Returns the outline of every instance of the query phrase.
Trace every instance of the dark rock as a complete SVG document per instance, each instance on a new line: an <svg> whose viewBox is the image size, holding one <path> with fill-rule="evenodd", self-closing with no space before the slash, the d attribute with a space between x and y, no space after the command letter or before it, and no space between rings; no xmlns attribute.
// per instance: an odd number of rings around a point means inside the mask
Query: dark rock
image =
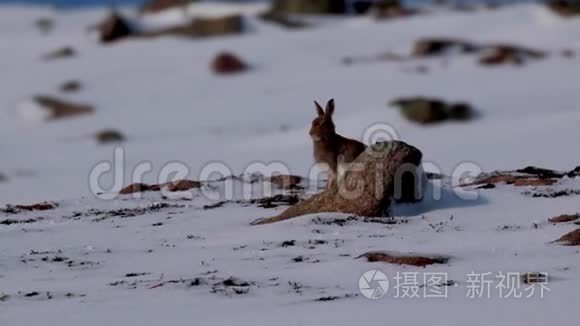
<svg viewBox="0 0 580 326"><path fill-rule="evenodd" d="M272 12L288 14L345 14L347 10L346 2L343 0L274 0L272 6Z"/></svg>
<svg viewBox="0 0 580 326"><path fill-rule="evenodd" d="M398 106L403 116L411 121L423 124L438 122L448 119L447 104L441 100L421 97L414 98L409 98L399 99L391 102L391 106Z"/></svg>
<svg viewBox="0 0 580 326"><path fill-rule="evenodd" d="M68 46L64 46L66 47L59 48L48 53L43 56L43 59L47 60L51 60L69 58L76 56L76 52L73 47Z"/></svg>
<svg viewBox="0 0 580 326"><path fill-rule="evenodd" d="M215 57L211 63L211 68L215 74L227 74L238 73L247 70L248 66L239 58L235 55L231 53L227 52L222 52Z"/></svg>
<svg viewBox="0 0 580 326"><path fill-rule="evenodd" d="M373 4L369 11L374 18L381 19L389 19L394 18L405 17L413 15L420 12L416 9L412 9L404 7L400 0L382 0Z"/></svg>
<svg viewBox="0 0 580 326"><path fill-rule="evenodd" d="M117 12L111 12L104 20L104 21L97 25L97 29L100 35L100 41L103 43L109 43L117 41L128 37L135 34L127 20Z"/></svg>
<svg viewBox="0 0 580 326"><path fill-rule="evenodd" d="M373 5L376 1L366 0L357 0L352 3L352 5L353 9L356 14L366 14L371 9Z"/></svg>
<svg viewBox="0 0 580 326"><path fill-rule="evenodd" d="M449 104L437 98L415 97L411 97L409 98L403 98L392 101L389 105L399 107L401 114L410 121L425 124L440 122L447 120L467 121L475 117L475 112L470 104L464 103Z"/></svg>
<svg viewBox="0 0 580 326"><path fill-rule="evenodd" d="M346 171L340 182L333 182L322 192L296 204L279 215L274 217L256 220L251 224L264 224L276 222L308 214L327 212L338 212L370 217L384 216L388 209L392 200L397 200L406 202L420 200L422 194L420 168L422 154L418 149L403 142L395 141L378 143L364 151L353 163L358 168ZM409 179L402 178L410 173L415 177Z"/></svg>
<svg viewBox="0 0 580 326"><path fill-rule="evenodd" d="M580 1L576 0L547 0L547 6L555 12L560 15L564 17L570 17L580 15Z"/></svg>
<svg viewBox="0 0 580 326"><path fill-rule="evenodd" d="M574 58L576 56L576 52L574 50L570 49L565 49L561 51L561 55L566 58Z"/></svg>
<svg viewBox="0 0 580 326"><path fill-rule="evenodd" d="M257 16L261 19L266 22L273 23L288 29L300 29L305 28L309 26L309 24L302 20L295 18L291 17L287 14L272 11L268 11Z"/></svg>
<svg viewBox="0 0 580 326"><path fill-rule="evenodd" d="M471 106L467 103L456 103L458 104L453 104L449 106L448 113L449 118L454 120L465 121L473 119L475 115L475 112Z"/></svg>
<svg viewBox="0 0 580 326"><path fill-rule="evenodd" d="M48 34L54 29L55 23L53 19L46 17L42 17L37 19L34 23L36 27L40 30L42 34Z"/></svg>
<svg viewBox="0 0 580 326"><path fill-rule="evenodd" d="M412 52L412 56L423 57L434 56L438 55L442 55L451 50L455 50L464 53L472 53L479 50L479 46L464 40L447 38L425 38L419 40L415 42Z"/></svg>
<svg viewBox="0 0 580 326"><path fill-rule="evenodd" d="M576 168L567 173L567 176L571 178L579 177L580 175L580 166L577 166Z"/></svg>
<svg viewBox="0 0 580 326"><path fill-rule="evenodd" d="M51 96L40 95L33 98L34 101L44 108L49 111L48 119L50 120L66 118L90 114L94 112L94 108L86 104L74 103L65 101Z"/></svg>
<svg viewBox="0 0 580 326"><path fill-rule="evenodd" d="M119 143L125 141L126 138L120 131L112 129L105 129L98 132L97 131L96 138L98 143L102 144L115 143Z"/></svg>
<svg viewBox="0 0 580 326"><path fill-rule="evenodd" d="M65 82L59 87L60 91L68 93L79 92L77 91L81 90L82 86L81 82L77 80L70 80Z"/></svg>
<svg viewBox="0 0 580 326"><path fill-rule="evenodd" d="M541 168L533 166L528 166L524 168L516 170L516 172L521 173L533 175L537 176L541 178L562 178L564 175L564 173L553 170Z"/></svg>

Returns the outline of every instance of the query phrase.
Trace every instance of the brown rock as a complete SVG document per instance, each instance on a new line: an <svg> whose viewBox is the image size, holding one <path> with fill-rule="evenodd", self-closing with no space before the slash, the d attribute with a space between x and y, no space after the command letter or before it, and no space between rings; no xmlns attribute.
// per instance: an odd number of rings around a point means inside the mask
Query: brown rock
<svg viewBox="0 0 580 326"><path fill-rule="evenodd" d="M338 212L373 217L385 215L392 200L407 201L413 201L420 200L422 193L420 172L418 167L421 163L422 153L416 148L400 141L394 141L375 144L362 153L353 163L352 169L346 172L339 183L333 182L323 192L313 196L289 208L278 216L256 220L251 224L264 224L276 222L308 214L327 212ZM413 175L410 182L403 177Z"/></svg>
<svg viewBox="0 0 580 326"><path fill-rule="evenodd" d="M577 229L567 234L566 234L559 239L553 242L558 243L564 245L572 246L576 246L580 245L580 228Z"/></svg>
<svg viewBox="0 0 580 326"><path fill-rule="evenodd" d="M563 223L572 222L579 219L580 218L580 214L576 213L578 214L569 215L571 214L565 214L550 218L549 221L549 222L554 223Z"/></svg>
<svg viewBox="0 0 580 326"><path fill-rule="evenodd" d="M59 206L55 203L44 202L46 203L40 203L29 205L16 205L14 206L16 209L30 211L39 211L52 210Z"/></svg>
<svg viewBox="0 0 580 326"><path fill-rule="evenodd" d="M51 60L69 58L76 56L76 52L73 47L68 46L64 46L66 47L59 48L48 53L43 56L43 59L47 60Z"/></svg>
<svg viewBox="0 0 580 326"><path fill-rule="evenodd" d="M369 12L375 3L375 1L369 0L354 0L356 1L352 1L352 5L353 9L356 14L365 14Z"/></svg>
<svg viewBox="0 0 580 326"><path fill-rule="evenodd" d="M528 179L522 178L518 178L514 180L513 185L516 186L548 186L552 185L557 182L557 180L551 179L534 179L532 178Z"/></svg>
<svg viewBox="0 0 580 326"><path fill-rule="evenodd" d="M528 59L539 59L543 58L547 55L540 51L520 47L511 45L499 44L497 45L492 45L484 55L479 59L479 63L486 66L506 64L513 64L517 65L522 64Z"/></svg>
<svg viewBox="0 0 580 326"><path fill-rule="evenodd" d="M211 67L214 73L219 74L227 74L238 73L244 71L248 68L246 64L234 54L227 52L222 52L215 57L212 62Z"/></svg>
<svg viewBox="0 0 580 326"><path fill-rule="evenodd" d="M191 189L196 189L201 187L201 183L199 181L189 180L179 180L174 182L168 183L166 184L168 191L172 192L187 191Z"/></svg>
<svg viewBox="0 0 580 326"><path fill-rule="evenodd" d="M192 0L149 0L140 7L139 10L142 13L155 13L164 10L177 7L183 7L194 1Z"/></svg>
<svg viewBox="0 0 580 326"><path fill-rule="evenodd" d="M136 34L132 29L129 24L123 16L116 12L111 12L104 20L104 21L97 25L97 29L100 35L100 41L103 43L109 43L117 41L128 37L132 35Z"/></svg>
<svg viewBox="0 0 580 326"><path fill-rule="evenodd" d="M41 95L34 97L34 99L38 104L48 110L50 114L48 119L60 119L89 114L93 113L94 109L90 105L68 102L54 97Z"/></svg>
<svg viewBox="0 0 580 326"><path fill-rule="evenodd" d="M58 88L63 92L69 93L78 92L82 87L82 85L80 81L76 80L70 80L65 82Z"/></svg>
<svg viewBox="0 0 580 326"><path fill-rule="evenodd" d="M283 189L290 189L297 188L301 187L299 185L302 181L302 177L293 175L276 175L266 179L266 181L268 181Z"/></svg>
<svg viewBox="0 0 580 326"><path fill-rule="evenodd" d="M444 38L424 38L426 39L421 39L415 42L412 52L412 56L423 57L441 55L448 51L452 49L456 49L463 53L470 53L479 50L478 46L467 41L462 40L458 39Z"/></svg>
<svg viewBox="0 0 580 326"><path fill-rule="evenodd" d="M390 264L405 265L423 267L434 264L444 264L448 262L448 258L444 257L429 257L410 255L401 255L374 251L376 252L368 252L356 258L366 257L368 262L382 262Z"/></svg>
<svg viewBox="0 0 580 326"><path fill-rule="evenodd" d="M150 185L142 183L134 183L120 190L119 194L128 194L144 192L153 191L159 191L161 186L157 185Z"/></svg>

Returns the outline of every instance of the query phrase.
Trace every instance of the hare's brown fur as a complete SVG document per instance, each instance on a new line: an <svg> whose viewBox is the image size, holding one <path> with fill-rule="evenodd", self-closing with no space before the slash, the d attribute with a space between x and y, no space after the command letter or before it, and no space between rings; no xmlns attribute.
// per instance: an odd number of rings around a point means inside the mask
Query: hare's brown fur
<svg viewBox="0 0 580 326"><path fill-rule="evenodd" d="M355 160L366 148L364 144L358 141L344 137L336 133L334 124L332 120L332 116L334 112L334 101L332 98L327 104L325 112L322 108L315 100L315 104L318 116L314 119L310 130L310 134L313 140L314 150L314 158L317 164L327 164L331 173L331 180L336 177L341 164L348 164Z"/></svg>

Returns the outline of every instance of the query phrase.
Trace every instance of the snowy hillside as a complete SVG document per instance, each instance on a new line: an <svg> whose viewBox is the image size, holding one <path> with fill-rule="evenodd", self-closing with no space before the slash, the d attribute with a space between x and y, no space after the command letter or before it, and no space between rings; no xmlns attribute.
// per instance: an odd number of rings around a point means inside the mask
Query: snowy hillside
<svg viewBox="0 0 580 326"><path fill-rule="evenodd" d="M367 16L299 17L309 24L308 28L289 30L257 18L268 4L202 4L139 17L131 7L121 12L144 31L182 24L186 18L243 14L244 30L240 35L207 38L135 37L103 46L90 28L107 16L104 8L62 12L40 7L0 6L0 254L0 325L148 325L194 323L213 325L300 325L381 323L413 325L519 325L574 324L580 285L579 248L551 242L578 228L578 218L562 223L548 222L554 216L580 213L580 171L571 171L580 164L577 142L580 119L580 18L562 18L540 5L522 5L464 12L439 9L406 18L379 21ZM344 214L314 214L270 225L250 226L254 219L276 215L290 204L323 190L323 183L286 189L251 175L247 167L277 162L308 183L315 172L309 128L316 115L313 100L326 103L332 97L336 102L335 123L340 134L369 143L386 134L421 149L425 170L443 175L443 180L429 180L430 189L443 191L439 199L431 193L419 204L396 204L389 219L363 219ZM430 56L411 56L416 41L426 38L465 40L478 45L510 44L543 52L518 64L483 65L478 62L485 51L467 54L455 48ZM474 119L422 125L409 121L389 102L415 96L438 98L451 103L468 103L476 113ZM476 195L464 200L455 195L459 170L467 168L471 173L518 170L530 165L560 171L568 175L529 177L534 181L480 182L461 189ZM203 181L186 192L150 191L140 195L116 195L122 188L136 181L151 184L164 183L167 170L186 172L177 178ZM530 284L521 284L522 298L502 297L498 276L508 273L546 273L550 279L542 299L537 283L529 299ZM373 251L443 257L442 263L421 267L366 261L361 255ZM92 109L67 119L54 119L34 98L40 95L56 97ZM361 275L370 269L384 272L391 284L383 298L369 301L359 289ZM247 63L247 71L231 75L215 75L209 64L223 50L234 54ZM490 272L492 298L474 296L473 275ZM396 275L419 277L407 291L419 290L420 298L405 298ZM120 132L123 142L100 144L95 134L105 129ZM49 33L38 31L39 17L55 23ZM426 289L445 291L445 298L425 298ZM447 279L430 286L426 277L436 272ZM48 54L65 46L73 50L52 60ZM43 210L13 206L50 202ZM233 191L231 198L221 198L229 185ZM141 181L132 178L141 169L146 170ZM262 187L274 189L265 197Z"/></svg>

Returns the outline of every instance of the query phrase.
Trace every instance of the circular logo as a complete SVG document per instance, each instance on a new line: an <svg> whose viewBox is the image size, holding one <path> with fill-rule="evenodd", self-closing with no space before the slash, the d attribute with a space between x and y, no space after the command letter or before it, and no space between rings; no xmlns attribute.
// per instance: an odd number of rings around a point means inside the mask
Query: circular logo
<svg viewBox="0 0 580 326"><path fill-rule="evenodd" d="M400 139L400 138L396 129L390 125L385 123L376 123L369 126L364 130L362 138L364 144L371 145L384 142L390 142L395 141Z"/></svg>
<svg viewBox="0 0 580 326"><path fill-rule="evenodd" d="M389 282L387 276L382 272L378 270L369 270L362 275L359 280L359 288L362 295L369 299L374 300L379 299L386 295L389 287Z"/></svg>

